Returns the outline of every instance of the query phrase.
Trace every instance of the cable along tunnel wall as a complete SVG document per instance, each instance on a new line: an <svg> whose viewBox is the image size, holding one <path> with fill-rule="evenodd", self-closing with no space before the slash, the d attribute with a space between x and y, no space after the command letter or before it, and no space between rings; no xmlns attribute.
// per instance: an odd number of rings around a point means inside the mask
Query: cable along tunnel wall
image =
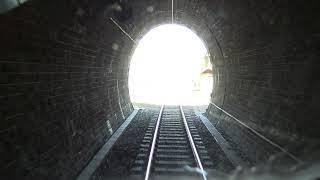
<svg viewBox="0 0 320 180"><path fill-rule="evenodd" d="M138 0L134 1L92 1L35 0L28 1L17 8L1 16L0 32L1 101L1 135L5 160L1 167L5 175L20 180L22 175L36 179L45 179L49 173L52 178L67 179L75 177L104 142L133 110L128 94L128 79L129 61L135 44L110 21L111 17L136 41L154 26L172 22L171 2ZM314 19L319 19L319 13L316 9L317 1L271 1L256 2L251 0L239 1L233 0L225 1L213 0L199 1L175 0L173 6L174 23L183 25L193 30L205 43L211 55L214 75L214 83L212 95L212 102L274 141L296 151L292 152L302 157L308 150L300 147L303 143L307 147L319 138L317 115L319 95L319 81L316 74L318 53L317 49L319 24ZM229 137L245 137L243 131L226 115L211 105L207 113L213 123ZM230 138L235 142L250 142L250 137L246 139ZM240 131L231 131L231 127Z"/></svg>

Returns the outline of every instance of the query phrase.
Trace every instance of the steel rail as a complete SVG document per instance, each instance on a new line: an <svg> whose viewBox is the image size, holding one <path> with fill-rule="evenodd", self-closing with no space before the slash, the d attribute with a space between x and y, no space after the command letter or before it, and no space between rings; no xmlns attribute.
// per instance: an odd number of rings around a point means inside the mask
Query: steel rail
<svg viewBox="0 0 320 180"><path fill-rule="evenodd" d="M163 104L160 110L156 124L156 125L153 137L151 148L148 161L145 177L145 180L148 180L150 175L151 168L154 152L155 147L157 139L158 131L159 131L159 127L161 119L163 112L164 106Z"/></svg>
<svg viewBox="0 0 320 180"><path fill-rule="evenodd" d="M187 121L184 114L182 106L178 106L180 107L180 111L182 116L184 125L188 136L189 141L191 145L192 150L195 157L198 168L200 168L203 180L207 180L207 178L202 164L198 153L194 142L189 128L187 122Z"/></svg>

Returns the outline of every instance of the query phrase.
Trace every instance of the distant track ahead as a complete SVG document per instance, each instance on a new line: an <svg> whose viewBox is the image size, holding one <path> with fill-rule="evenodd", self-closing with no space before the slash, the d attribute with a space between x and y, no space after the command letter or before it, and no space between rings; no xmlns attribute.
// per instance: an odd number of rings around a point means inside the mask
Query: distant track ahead
<svg viewBox="0 0 320 180"><path fill-rule="evenodd" d="M143 174L145 180L152 179L157 179L156 176L177 175L189 176L194 178L198 177L205 180L207 179L205 169L204 171L203 164L210 166L212 164L195 126L192 121L188 121L181 106L175 108L162 106L157 119L156 122L151 122L144 138L143 144L141 144L141 153L138 154L138 158L136 161L136 165L133 171L135 171L139 174Z"/></svg>

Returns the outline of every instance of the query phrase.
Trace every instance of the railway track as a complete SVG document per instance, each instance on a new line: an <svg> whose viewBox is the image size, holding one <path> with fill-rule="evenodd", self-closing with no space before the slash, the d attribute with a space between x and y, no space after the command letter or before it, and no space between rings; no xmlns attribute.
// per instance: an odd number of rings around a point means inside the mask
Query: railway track
<svg viewBox="0 0 320 180"><path fill-rule="evenodd" d="M132 180L137 179L154 180L163 179L168 180L172 179L176 180L181 179L185 180L192 179L227 179L237 177L232 174L228 174L239 167L245 170L251 167L251 162L242 154L241 150L236 147L229 144L209 120L204 117L201 112L192 107L185 107L184 109L180 106L162 106L160 111L156 108L139 113L139 117L133 120L132 126L125 131L124 134L114 147L110 146L111 142L115 143L118 138L113 138L105 144L105 148L101 150L103 155L97 153L96 157L86 168L82 176L79 176L81 180L95 179L99 180L106 179L128 179ZM106 156L108 152L111 148L111 152ZM248 171L243 171L245 175ZM264 152L269 153L268 149ZM119 128L118 131L125 128ZM96 168L99 164L99 169Z"/></svg>
<svg viewBox="0 0 320 180"><path fill-rule="evenodd" d="M132 174L138 179L164 179L164 177L180 177L195 179L207 179L206 174L206 169L212 167L213 164L193 122L191 119L187 119L182 107L166 107L162 106L157 119L151 120L141 145L137 157L131 170Z"/></svg>

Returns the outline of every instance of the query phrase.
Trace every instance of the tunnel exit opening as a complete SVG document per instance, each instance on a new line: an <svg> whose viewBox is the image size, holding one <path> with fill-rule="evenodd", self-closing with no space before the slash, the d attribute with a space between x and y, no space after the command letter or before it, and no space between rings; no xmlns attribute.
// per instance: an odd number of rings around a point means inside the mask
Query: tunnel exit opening
<svg viewBox="0 0 320 180"><path fill-rule="evenodd" d="M139 42L132 56L129 73L129 89L131 102L136 103L148 104L183 105L208 105L212 88L212 66L210 62L210 55L201 39L192 31L186 27L174 24L166 24L151 29Z"/></svg>

